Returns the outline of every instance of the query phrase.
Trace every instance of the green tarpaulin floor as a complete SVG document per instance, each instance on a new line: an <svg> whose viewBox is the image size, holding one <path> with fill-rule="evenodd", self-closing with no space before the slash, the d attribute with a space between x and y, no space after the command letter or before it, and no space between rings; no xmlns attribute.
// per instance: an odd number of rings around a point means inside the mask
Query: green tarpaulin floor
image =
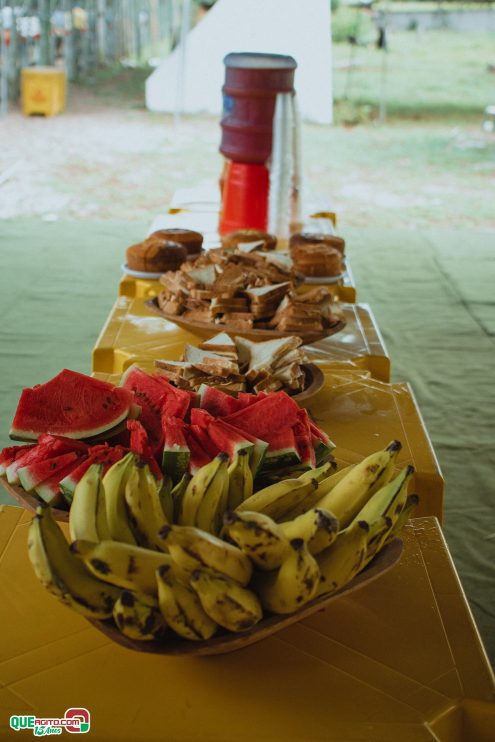
<svg viewBox="0 0 495 742"><path fill-rule="evenodd" d="M344 229L358 289L358 300L371 303L392 359L393 380L411 382L446 480L444 531L476 620L493 663L495 651L495 233L435 230L421 231L400 229ZM8 445L7 434L21 388L48 380L64 367L90 372L90 352L115 298L126 246L142 238L148 224L61 222L53 223L0 221L0 370L2 382L0 394L0 446Z"/></svg>

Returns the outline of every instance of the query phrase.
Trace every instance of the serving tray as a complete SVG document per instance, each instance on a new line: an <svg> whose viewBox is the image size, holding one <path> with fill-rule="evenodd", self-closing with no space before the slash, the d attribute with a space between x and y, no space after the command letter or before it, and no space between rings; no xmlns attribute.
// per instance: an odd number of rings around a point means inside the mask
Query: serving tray
<svg viewBox="0 0 495 742"><path fill-rule="evenodd" d="M28 511L35 513L37 508L41 502L39 498L26 492L21 486L9 484L3 475L0 479L0 484L5 490L11 496ZM64 510L57 508L53 508L52 510L54 518L58 521L68 522L69 518L69 514L68 510Z"/></svg>
<svg viewBox="0 0 495 742"><path fill-rule="evenodd" d="M403 547L402 540L395 538L380 551L369 565L342 589L332 594L320 597L307 604L300 610L287 616L271 615L263 619L250 631L239 633L223 632L206 641L197 642L184 639L169 630L161 641L143 641L133 640L123 635L116 627L113 620L100 621L87 619L96 628L118 644L137 651L167 655L211 655L227 653L243 648L268 637L328 606L335 600L369 584L392 568L400 559Z"/></svg>
<svg viewBox="0 0 495 742"><path fill-rule="evenodd" d="M295 335L301 337L304 343L311 343L326 338L339 332L344 328L346 323L343 319L337 319L334 325L322 331L292 332L285 332L275 329L271 330L263 329L240 329L230 324L220 324L203 322L184 319L179 315L175 315L163 312L160 308L156 297L145 301L145 304L149 309L163 318L203 338L209 338L215 335L221 331L238 335L255 340L264 340L283 337L291 337Z"/></svg>

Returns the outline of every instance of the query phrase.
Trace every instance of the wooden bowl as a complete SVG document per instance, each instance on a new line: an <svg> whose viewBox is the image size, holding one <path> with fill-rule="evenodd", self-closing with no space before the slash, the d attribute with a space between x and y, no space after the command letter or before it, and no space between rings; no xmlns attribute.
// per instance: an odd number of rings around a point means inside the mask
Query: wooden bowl
<svg viewBox="0 0 495 742"><path fill-rule="evenodd" d="M163 318L177 325L202 338L210 338L220 332L224 332L241 336L255 340L264 340L283 337L291 337L295 335L295 332L283 332L278 330L256 329L241 330L228 324L220 324L195 321L184 319L180 316L169 314L162 311L159 307L157 297L145 301L145 304L149 309ZM297 336L301 337L304 343L312 343L340 332L345 326L345 321L339 318L333 326L320 332L313 331L303 332L297 332Z"/></svg>
<svg viewBox="0 0 495 742"><path fill-rule="evenodd" d="M335 600L356 590L372 582L393 567L400 558L403 546L401 539L395 538L387 546L382 549L368 566L350 582L340 590L332 594L315 599L295 613L286 616L270 615L263 619L251 630L243 633L234 633L223 631L209 640L200 642L190 641L182 638L169 630L162 641L143 641L133 640L123 635L111 619L105 621L89 620L98 630L120 645L137 651L168 655L212 655L226 653L240 649L270 636L328 606Z"/></svg>
<svg viewBox="0 0 495 742"><path fill-rule="evenodd" d="M293 395L289 395L297 402L300 403L309 399L316 395L320 391L324 384L325 380L324 374L318 366L312 363L305 363L301 365L305 375L305 385L303 391Z"/></svg>
<svg viewBox="0 0 495 742"><path fill-rule="evenodd" d="M41 504L41 500L27 492L20 486L9 484L3 476L0 479L0 484L6 491L10 495L27 510L35 514L37 507ZM52 512L55 519L58 521L68 522L69 518L69 506L66 511L59 508L53 508Z"/></svg>

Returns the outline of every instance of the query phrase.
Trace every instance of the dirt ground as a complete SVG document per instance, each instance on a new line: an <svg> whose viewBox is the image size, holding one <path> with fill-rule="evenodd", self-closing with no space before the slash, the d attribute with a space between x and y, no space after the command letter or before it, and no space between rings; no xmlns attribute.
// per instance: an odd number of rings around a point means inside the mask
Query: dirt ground
<svg viewBox="0 0 495 742"><path fill-rule="evenodd" d="M164 211L175 189L218 178L222 164L219 152L220 129L217 117L186 117L176 127L171 116L153 114L138 106L116 105L81 88L73 87L65 113L52 118L22 116L14 107L0 123L0 219L40 218L47 221L65 218L80 220L149 220ZM479 123L449 124L407 121L382 125L372 124L354 127L305 125L303 134L304 166L311 189L337 210L342 225L355 226L470 226L482 229L495 229L495 214L492 196L495 183L495 134L483 132Z"/></svg>

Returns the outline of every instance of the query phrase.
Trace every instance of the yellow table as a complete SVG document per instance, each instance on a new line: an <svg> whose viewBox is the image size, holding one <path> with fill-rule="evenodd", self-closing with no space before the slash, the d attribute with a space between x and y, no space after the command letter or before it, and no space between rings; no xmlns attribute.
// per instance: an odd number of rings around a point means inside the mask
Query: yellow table
<svg viewBox="0 0 495 742"><path fill-rule="evenodd" d="M115 302L93 350L92 371L107 373L120 373L137 360L161 358L179 359L185 342L197 344L198 338L150 311L145 305L146 297L133 298L121 295ZM346 327L340 333L309 346L310 358L330 358L338 363L370 371L375 378L387 382L390 377L390 360L370 307L365 304L343 304Z"/></svg>
<svg viewBox="0 0 495 742"><path fill-rule="evenodd" d="M0 738L21 739L20 733L8 732L9 715L63 716L68 707L85 707L91 712L90 738L101 742L147 742L151 740L226 742L297 742L361 740L408 742L427 740L489 742L495 738L494 680L478 634L437 522L432 517L412 521L405 530L405 552L399 564L377 581L266 640L232 654L198 658L156 656L132 652L112 643L83 619L53 599L37 581L28 561L26 543L29 516L18 508L4 507L0 513L0 625Z"/></svg>

